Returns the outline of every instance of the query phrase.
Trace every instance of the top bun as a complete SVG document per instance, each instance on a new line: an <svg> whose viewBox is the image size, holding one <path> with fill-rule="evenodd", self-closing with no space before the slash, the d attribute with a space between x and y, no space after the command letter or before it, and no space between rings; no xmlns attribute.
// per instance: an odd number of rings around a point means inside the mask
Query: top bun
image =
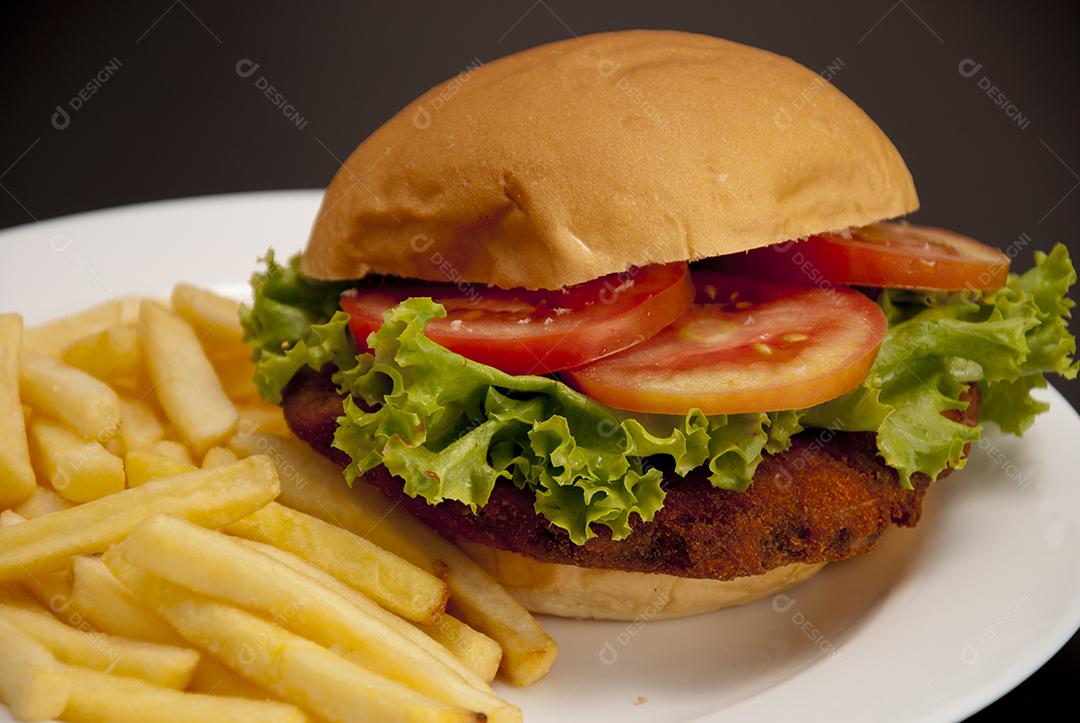
<svg viewBox="0 0 1080 723"><path fill-rule="evenodd" d="M376 273L438 281L477 282L502 287L556 289L636 266L719 256L904 215L919 207L912 178L895 146L860 108L820 76L786 57L713 37L679 32L639 30L592 35L544 45L465 71L419 97L356 148L328 187L301 265L304 273L322 279L353 279Z"/></svg>

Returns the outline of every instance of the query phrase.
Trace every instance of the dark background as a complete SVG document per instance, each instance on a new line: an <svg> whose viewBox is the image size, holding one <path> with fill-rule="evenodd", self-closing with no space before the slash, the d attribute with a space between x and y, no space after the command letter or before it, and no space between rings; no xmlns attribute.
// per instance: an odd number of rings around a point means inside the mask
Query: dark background
<svg viewBox="0 0 1080 723"><path fill-rule="evenodd" d="M899 147L915 177L923 208L913 219L962 231L994 245L1017 250L1016 267L1029 267L1033 251L1063 240L1080 257L1075 235L1080 219L1080 143L1077 87L1080 53L1076 44L1080 3L873 1L859 2L575 2L571 0L517 0L458 3L214 3L207 0L155 0L139 3L29 3L4 10L1 33L0 228L107 206L183 196L252 190L324 186L352 147L419 93L470 65L544 42L596 31L640 27L675 28L718 35L785 54L820 72L839 58L844 64L832 81L871 115ZM1039 704L1076 710L1073 688L1080 677L1080 639L1075 638L1048 665L976 720L1022 718ZM304 121L289 121L253 84L265 75ZM107 79L83 102L71 101L101 70ZM244 79L235 69L242 58L261 64L255 75ZM1080 406L1080 383L1058 384L1075 406ZM1001 106L1003 96L1014 107L1012 119Z"/></svg>

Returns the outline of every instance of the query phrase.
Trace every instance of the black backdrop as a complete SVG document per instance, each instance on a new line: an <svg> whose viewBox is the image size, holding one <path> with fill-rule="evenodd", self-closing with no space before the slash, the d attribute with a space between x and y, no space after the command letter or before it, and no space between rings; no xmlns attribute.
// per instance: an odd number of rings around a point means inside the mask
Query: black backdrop
<svg viewBox="0 0 1080 723"><path fill-rule="evenodd" d="M813 69L840 68L831 79L878 122L903 153L915 177L923 206L915 220L954 228L1001 247L1022 248L1016 266L1029 266L1032 252L1063 240L1080 256L1075 234L1080 216L1080 143L1077 89L1079 4L1075 3L936 3L929 0L866 0L862 2L576 2L572 0L508 0L504 2L217 3L206 0L153 0L141 3L28 3L5 9L0 31L2 110L0 114L0 227L97 208L165 198L246 190L324 186L348 151L390 115L424 90L469 65L572 34L636 27L676 28L718 35L789 55ZM1008 697L976 717L980 720L1024 716L1037 702L1076 710L1072 689L1080 675L1080 639L1075 639L1049 663ZM253 81L263 75L281 94L276 103L263 95ZM1080 406L1080 383L1058 384L1075 406ZM243 59L260 65L254 78L236 72ZM888 675L888 651L882 651L882 675Z"/></svg>

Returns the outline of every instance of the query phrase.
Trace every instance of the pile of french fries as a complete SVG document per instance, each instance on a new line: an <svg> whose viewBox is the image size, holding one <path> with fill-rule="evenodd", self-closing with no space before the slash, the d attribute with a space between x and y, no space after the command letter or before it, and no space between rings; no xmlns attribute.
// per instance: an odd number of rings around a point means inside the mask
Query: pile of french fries
<svg viewBox="0 0 1080 723"><path fill-rule="evenodd" d="M515 721L522 713L490 688L496 675L514 685L530 685L547 674L557 645L519 604L461 551L361 482L350 490L336 466L290 435L280 409L261 403L251 385L252 368L237 319L237 303L191 286L177 285L169 302L126 298L29 330L15 314L0 314L0 702L20 720L115 721L178 723L216 721Z"/></svg>

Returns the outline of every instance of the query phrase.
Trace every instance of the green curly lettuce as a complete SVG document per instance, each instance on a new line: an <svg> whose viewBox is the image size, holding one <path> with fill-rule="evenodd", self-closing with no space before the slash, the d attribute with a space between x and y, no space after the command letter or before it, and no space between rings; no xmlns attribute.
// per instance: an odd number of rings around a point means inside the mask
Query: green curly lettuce
<svg viewBox="0 0 1080 723"><path fill-rule="evenodd" d="M282 389L300 369L306 366L318 371L328 363L340 370L355 365L355 348L347 329L348 315L339 310L339 296L351 284L317 281L303 276L299 270L300 255L296 255L284 266L277 263L271 250L261 260L267 270L253 274L250 282L253 290L252 306L241 305L240 318L245 340L252 348L252 360L255 364L254 387L266 401L275 404L280 402Z"/></svg>
<svg viewBox="0 0 1080 723"><path fill-rule="evenodd" d="M277 403L286 384L302 368L335 370L334 381L346 396L333 445L348 454L347 481L381 464L403 480L405 492L434 503L453 499L478 509L487 502L495 484L501 479L534 493L536 510L580 545L605 526L615 540L628 536L633 515L650 521L665 500L659 463L683 475L702 468L716 488L745 491L763 455L781 452L804 426L875 433L880 454L908 487L915 473L935 477L945 468L963 466L965 445L978 439L982 429L951 420L942 413L967 408L966 389L977 383L982 397L979 418L1012 433L1022 433L1046 407L1029 393L1046 385L1046 372L1076 378L1075 341L1066 328L1073 304L1065 295L1077 278L1065 248L1059 245L1049 255L1037 254L1035 267L1023 275L1011 275L1006 287L990 293L931 293L885 290L879 300L890 326L869 376L855 391L811 409L766 413L707 416L695 409L684 416L625 414L596 403L552 377L509 375L451 352L424 336L425 325L446 312L430 299L411 299L386 312L383 326L366 340L370 352L357 355L338 299L349 284L317 282L300 274L297 257L282 266L268 253L265 271L253 275L254 302L240 313L256 366L255 386L266 400Z"/></svg>
<svg viewBox="0 0 1080 723"><path fill-rule="evenodd" d="M1066 295L1077 278L1066 248L1059 243L1050 254L1036 253L1036 266L1022 275L1011 274L1005 288L983 294L966 292L930 293L884 290L880 301L890 326L873 367L865 382L851 393L806 411L801 420L805 426L876 433L878 450L888 465L897 470L904 485L910 487L913 474L921 473L933 478L946 468L963 467L965 445L980 439L981 427L962 424L942 414L968 407L964 395L970 383L978 383L981 395L979 422L991 421L1005 432L1020 434L1032 424L1036 415L1046 410L1046 405L1030 396L1031 390L1047 386L1043 374L1053 372L1072 380L1077 375L1076 342L1067 329L1073 303Z"/></svg>
<svg viewBox="0 0 1080 723"><path fill-rule="evenodd" d="M497 480L504 479L535 494L535 511L566 531L577 545L596 535L594 526L606 526L615 540L629 535L632 514L650 521L663 504L662 472L647 461L667 456L679 473L706 466L714 486L743 491L749 484L764 452L784 450L799 427L796 414L744 414L707 417L695 409L684 417L624 417L550 377L510 375L453 353L424 336L425 325L446 312L430 299L412 298L386 312L382 327L367 338L372 353L359 356L357 365L336 374L333 381L348 395L333 444L352 458L345 473L349 481L380 464L404 481L405 493L435 503L453 499L476 509L485 505Z"/></svg>

